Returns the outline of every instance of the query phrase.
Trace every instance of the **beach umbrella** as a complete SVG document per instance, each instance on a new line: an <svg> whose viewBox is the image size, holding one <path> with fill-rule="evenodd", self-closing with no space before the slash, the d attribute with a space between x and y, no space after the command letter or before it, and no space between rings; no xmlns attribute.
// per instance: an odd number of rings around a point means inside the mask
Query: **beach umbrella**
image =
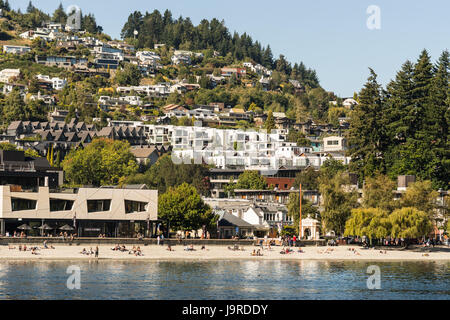
<svg viewBox="0 0 450 320"><path fill-rule="evenodd" d="M63 226L57 229L61 230L68 231L73 231L74 229L74 228L66 224L66 225Z"/></svg>
<svg viewBox="0 0 450 320"><path fill-rule="evenodd" d="M50 230L54 229L52 228L46 224L43 225L39 227L38 228L38 229L45 230Z"/></svg>
<svg viewBox="0 0 450 320"><path fill-rule="evenodd" d="M23 230L29 230L33 229L29 226L30 225L24 224L20 226L16 229Z"/></svg>

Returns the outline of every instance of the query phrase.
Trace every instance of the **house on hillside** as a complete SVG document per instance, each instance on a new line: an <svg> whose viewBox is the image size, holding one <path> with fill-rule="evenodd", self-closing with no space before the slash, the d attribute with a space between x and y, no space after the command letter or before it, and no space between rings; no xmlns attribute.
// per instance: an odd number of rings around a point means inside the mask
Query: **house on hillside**
<svg viewBox="0 0 450 320"><path fill-rule="evenodd" d="M3 51L4 53L19 54L24 54L31 51L31 48L26 46L10 45L4 45L3 47Z"/></svg>
<svg viewBox="0 0 450 320"><path fill-rule="evenodd" d="M142 147L137 147L131 148L131 152L136 158L138 164L141 165L152 165L157 162L160 156L160 154L156 146L140 146Z"/></svg>

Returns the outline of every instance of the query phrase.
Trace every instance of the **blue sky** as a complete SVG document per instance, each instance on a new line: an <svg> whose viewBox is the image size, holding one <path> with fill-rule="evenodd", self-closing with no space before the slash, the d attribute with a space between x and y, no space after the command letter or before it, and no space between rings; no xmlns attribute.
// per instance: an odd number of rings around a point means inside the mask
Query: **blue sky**
<svg viewBox="0 0 450 320"><path fill-rule="evenodd" d="M61 1L66 9L71 4L78 5L84 13L93 13L105 32L116 38L120 38L120 32L130 13L136 10L150 12L156 9L163 11L167 9L171 10L174 17L190 17L195 25L203 18L213 18L224 19L231 32L247 33L264 45L270 44L275 57L282 53L291 63L303 61L305 65L316 70L322 86L326 89L344 97L353 95L353 91L359 91L368 77L368 67L373 68L378 75L380 83L387 84L407 59L415 61L424 47L436 61L443 50L450 49L450 0L421 1L417 0L339 0L289 0L270 1L266 0L177 0L156 1L152 0L66 0L60 1L34 0L33 5L47 12L53 12ZM376 5L380 8L381 30L369 30L365 24L369 16L365 11L369 5ZM25 10L29 0L10 0L11 6L15 9Z"/></svg>

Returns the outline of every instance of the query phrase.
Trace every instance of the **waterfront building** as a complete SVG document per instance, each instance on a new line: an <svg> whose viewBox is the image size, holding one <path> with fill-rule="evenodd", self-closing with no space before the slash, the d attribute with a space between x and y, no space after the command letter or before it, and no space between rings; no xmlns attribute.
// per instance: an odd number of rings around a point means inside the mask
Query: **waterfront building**
<svg viewBox="0 0 450 320"><path fill-rule="evenodd" d="M75 226L75 231L79 237L96 237L100 234L104 234L109 237L132 237L139 233L153 236L158 217L157 212L158 191L154 190L128 188L120 189L112 187L63 189L53 190L46 186L39 188L33 192L21 191L13 185L1 185L0 190L0 212L1 234L4 235L7 231L10 235L21 225L26 224L32 228L37 229L45 223L53 229L48 232L54 234L59 233L59 228L65 225ZM41 232L31 232L37 235Z"/></svg>

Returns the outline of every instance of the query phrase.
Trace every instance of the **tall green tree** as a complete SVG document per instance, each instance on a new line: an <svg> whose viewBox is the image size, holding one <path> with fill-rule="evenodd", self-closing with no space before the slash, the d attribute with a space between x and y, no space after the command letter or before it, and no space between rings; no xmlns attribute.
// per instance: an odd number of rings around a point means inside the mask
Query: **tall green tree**
<svg viewBox="0 0 450 320"><path fill-rule="evenodd" d="M164 193L171 187L177 187L185 182L186 182L194 186L201 195L208 196L210 191L210 184L208 176L208 168L206 165L192 164L174 164L170 155L165 154L145 172L129 176L126 180L126 184L145 184L151 188L156 188L160 194Z"/></svg>
<svg viewBox="0 0 450 320"><path fill-rule="evenodd" d="M266 190L268 187L266 180L257 172L259 171L244 171L239 177L235 188L238 189L262 190Z"/></svg>
<svg viewBox="0 0 450 320"><path fill-rule="evenodd" d="M264 125L264 129L266 129L268 133L269 133L276 128L275 125L275 121L273 116L273 112L271 111L269 111L268 114L266 121Z"/></svg>
<svg viewBox="0 0 450 320"><path fill-rule="evenodd" d="M435 217L436 213L435 210L437 206L436 204L436 200L439 194L437 191L433 190L432 182L428 180L429 181L418 181L409 186L406 191L403 195L400 201L402 207L413 207L420 211L424 212L431 218Z"/></svg>
<svg viewBox="0 0 450 320"><path fill-rule="evenodd" d="M130 151L130 146L128 142L124 141L115 141L108 139L101 138L95 139L85 149L71 150L62 163L66 176L66 180L73 185L92 185L97 187L103 185L116 185L124 181L125 177L132 175L137 171L138 167L136 163L136 159Z"/></svg>
<svg viewBox="0 0 450 320"><path fill-rule="evenodd" d="M358 236L362 237L364 236L368 237L371 243L373 239L379 239L387 237L391 232L391 226L389 218L389 214L385 211L381 209L377 208L356 208L358 209L353 209L351 215L345 224L345 229L344 236Z"/></svg>
<svg viewBox="0 0 450 320"><path fill-rule="evenodd" d="M351 210L358 206L357 200L358 196L357 192L353 190L346 190L345 186L349 184L348 177L341 172L339 172L331 179L325 176L321 176L319 190L323 199L323 207L324 209L321 213L322 221L323 225L327 231L333 231L338 235L344 234L345 225L346 221L351 214Z"/></svg>
<svg viewBox="0 0 450 320"><path fill-rule="evenodd" d="M386 173L384 159L387 143L385 128L382 120L384 112L384 94L381 87L377 81L377 76L374 71L370 68L370 75L367 82L359 95L359 103L350 114L349 145L349 154L352 159L350 164L350 168L358 173L361 178L373 176L375 172Z"/></svg>
<svg viewBox="0 0 450 320"><path fill-rule="evenodd" d="M63 3L60 3L57 9L54 11L53 16L52 18L55 23L58 23L65 24L67 20L67 15L62 4Z"/></svg>
<svg viewBox="0 0 450 320"><path fill-rule="evenodd" d="M394 209L396 205L394 201L394 191L396 187L396 183L389 178L388 176L379 174L377 176L371 177L366 178L365 183L363 189L363 196L362 203L364 208L380 208L383 210L390 212Z"/></svg>
<svg viewBox="0 0 450 320"><path fill-rule="evenodd" d="M29 1L29 4L28 4L26 12L28 13L32 13L33 12L35 8L32 3L33 2Z"/></svg>
<svg viewBox="0 0 450 320"><path fill-rule="evenodd" d="M389 221L392 226L391 232L391 236L395 238L405 238L410 239L419 238L424 236L428 236L433 229L432 223L429 217L426 213L415 208L406 207L399 209L395 210L389 217Z"/></svg>
<svg viewBox="0 0 450 320"><path fill-rule="evenodd" d="M319 185L319 181L318 180L320 176L320 172L316 170L312 167L309 167L304 170L298 173L295 178L293 186L297 188L298 188L300 184L302 185L302 189L305 190L318 190Z"/></svg>
<svg viewBox="0 0 450 320"><path fill-rule="evenodd" d="M159 196L158 201L158 215L159 219L166 220L170 223L170 229L177 231L181 230L198 231L204 224L207 228L211 228L217 220L217 216L213 214L211 208L206 204L203 201L195 188L187 183L184 183L177 187L171 188L165 193Z"/></svg>
<svg viewBox="0 0 450 320"><path fill-rule="evenodd" d="M129 63L123 68L125 69L117 71L115 78L115 80L118 84L123 86L128 85L136 86L139 85L142 75L138 67L138 66Z"/></svg>

